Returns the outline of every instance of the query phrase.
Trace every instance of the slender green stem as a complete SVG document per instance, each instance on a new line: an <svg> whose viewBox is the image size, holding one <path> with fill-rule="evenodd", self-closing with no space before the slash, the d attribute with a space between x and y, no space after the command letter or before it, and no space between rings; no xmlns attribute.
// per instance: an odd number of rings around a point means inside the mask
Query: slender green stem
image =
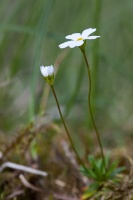
<svg viewBox="0 0 133 200"><path fill-rule="evenodd" d="M97 129L93 115L92 109L91 106L91 85L92 87L91 80L91 76L89 64L87 59L86 54L84 49L81 49L82 52L85 60L88 72L89 83L89 87L88 100L89 109L92 121L96 134L100 148L102 157L103 158L103 162L105 170L107 171L106 166L105 158L102 145L100 138L100 135Z"/></svg>
<svg viewBox="0 0 133 200"><path fill-rule="evenodd" d="M66 131L68 137L70 141L72 147L76 155L79 162L84 168L87 172L88 170L86 167L78 154L78 153L75 147L69 132L65 123L65 121L62 114L59 104L56 94L54 88L54 86L51 86L52 91L54 95L58 109L62 122Z"/></svg>

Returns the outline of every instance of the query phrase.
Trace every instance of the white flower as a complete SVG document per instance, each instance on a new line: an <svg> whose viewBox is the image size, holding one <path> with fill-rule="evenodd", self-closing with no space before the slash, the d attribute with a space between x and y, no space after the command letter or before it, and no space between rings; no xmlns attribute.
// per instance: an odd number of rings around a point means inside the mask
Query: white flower
<svg viewBox="0 0 133 200"><path fill-rule="evenodd" d="M51 64L51 66L40 66L40 70L43 76L45 77L52 76L54 73L54 68Z"/></svg>
<svg viewBox="0 0 133 200"><path fill-rule="evenodd" d="M71 40L69 41L68 41L59 45L60 48L64 48L68 47L72 48L80 46L82 46L85 40L89 39L89 40L98 38L99 37L101 36L89 36L90 34L96 31L96 29L94 28L90 28L85 30L81 33L83 34L79 33L76 33L69 35L64 38L69 39Z"/></svg>
<svg viewBox="0 0 133 200"><path fill-rule="evenodd" d="M51 64L51 66L40 66L40 69L41 73L44 77L44 78L48 84L52 86L54 82L54 68Z"/></svg>

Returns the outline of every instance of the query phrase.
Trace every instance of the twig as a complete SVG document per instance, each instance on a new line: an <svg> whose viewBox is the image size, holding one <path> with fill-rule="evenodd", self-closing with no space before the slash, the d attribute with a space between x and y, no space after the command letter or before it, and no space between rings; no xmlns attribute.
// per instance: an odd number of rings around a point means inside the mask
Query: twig
<svg viewBox="0 0 133 200"><path fill-rule="evenodd" d="M24 186L33 190L40 192L42 192L42 190L40 188L36 187L27 181L23 174L21 174L20 173L19 178Z"/></svg>
<svg viewBox="0 0 133 200"><path fill-rule="evenodd" d="M33 169L33 168L22 165L21 165L14 163L10 162L7 162L3 163L0 167L0 172L1 172L6 168L10 168L23 171L34 174L43 176L47 176L48 175L47 172L41 171L42 170Z"/></svg>
<svg viewBox="0 0 133 200"><path fill-rule="evenodd" d="M14 192L7 197L7 199L12 199L16 197L24 194L24 190L18 190Z"/></svg>

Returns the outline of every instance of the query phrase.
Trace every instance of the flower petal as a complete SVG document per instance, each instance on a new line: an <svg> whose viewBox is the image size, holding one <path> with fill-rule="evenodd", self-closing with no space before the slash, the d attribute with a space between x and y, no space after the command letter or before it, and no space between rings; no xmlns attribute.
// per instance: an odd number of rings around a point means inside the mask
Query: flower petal
<svg viewBox="0 0 133 200"><path fill-rule="evenodd" d="M95 27L94 29L92 28L88 28L90 29L87 29L82 32L82 36L83 38L88 36L92 33L96 31Z"/></svg>
<svg viewBox="0 0 133 200"><path fill-rule="evenodd" d="M76 33L69 35L65 37L67 39L76 40L81 37L81 34L79 33Z"/></svg>
<svg viewBox="0 0 133 200"><path fill-rule="evenodd" d="M59 45L60 48L64 48L68 47L71 43L73 41L68 41Z"/></svg>
<svg viewBox="0 0 133 200"><path fill-rule="evenodd" d="M54 73L54 68L51 64L51 66L48 66L47 71L49 76L53 75Z"/></svg>
<svg viewBox="0 0 133 200"><path fill-rule="evenodd" d="M48 75L47 68L49 67L40 66L40 70L42 74L44 77L48 77Z"/></svg>
<svg viewBox="0 0 133 200"><path fill-rule="evenodd" d="M78 40L80 41L76 41L76 46L82 46L84 42L83 40Z"/></svg>
<svg viewBox="0 0 133 200"><path fill-rule="evenodd" d="M91 39L89 40L99 38L101 36L88 36L90 37L86 37L86 39Z"/></svg>
<svg viewBox="0 0 133 200"><path fill-rule="evenodd" d="M80 46L85 42L82 40L78 40L80 41L72 41L70 45L68 46L71 48L78 47L76 46Z"/></svg>
<svg viewBox="0 0 133 200"><path fill-rule="evenodd" d="M76 46L77 41L76 43L76 41L72 41L70 45L68 46L71 48L77 47Z"/></svg>

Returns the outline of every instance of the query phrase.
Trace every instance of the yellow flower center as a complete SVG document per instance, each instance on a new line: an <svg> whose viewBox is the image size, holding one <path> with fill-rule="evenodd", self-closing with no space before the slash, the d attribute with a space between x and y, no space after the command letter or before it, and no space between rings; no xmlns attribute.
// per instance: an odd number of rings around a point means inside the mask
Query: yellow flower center
<svg viewBox="0 0 133 200"><path fill-rule="evenodd" d="M82 38L78 38L77 41L82 40L84 39Z"/></svg>

